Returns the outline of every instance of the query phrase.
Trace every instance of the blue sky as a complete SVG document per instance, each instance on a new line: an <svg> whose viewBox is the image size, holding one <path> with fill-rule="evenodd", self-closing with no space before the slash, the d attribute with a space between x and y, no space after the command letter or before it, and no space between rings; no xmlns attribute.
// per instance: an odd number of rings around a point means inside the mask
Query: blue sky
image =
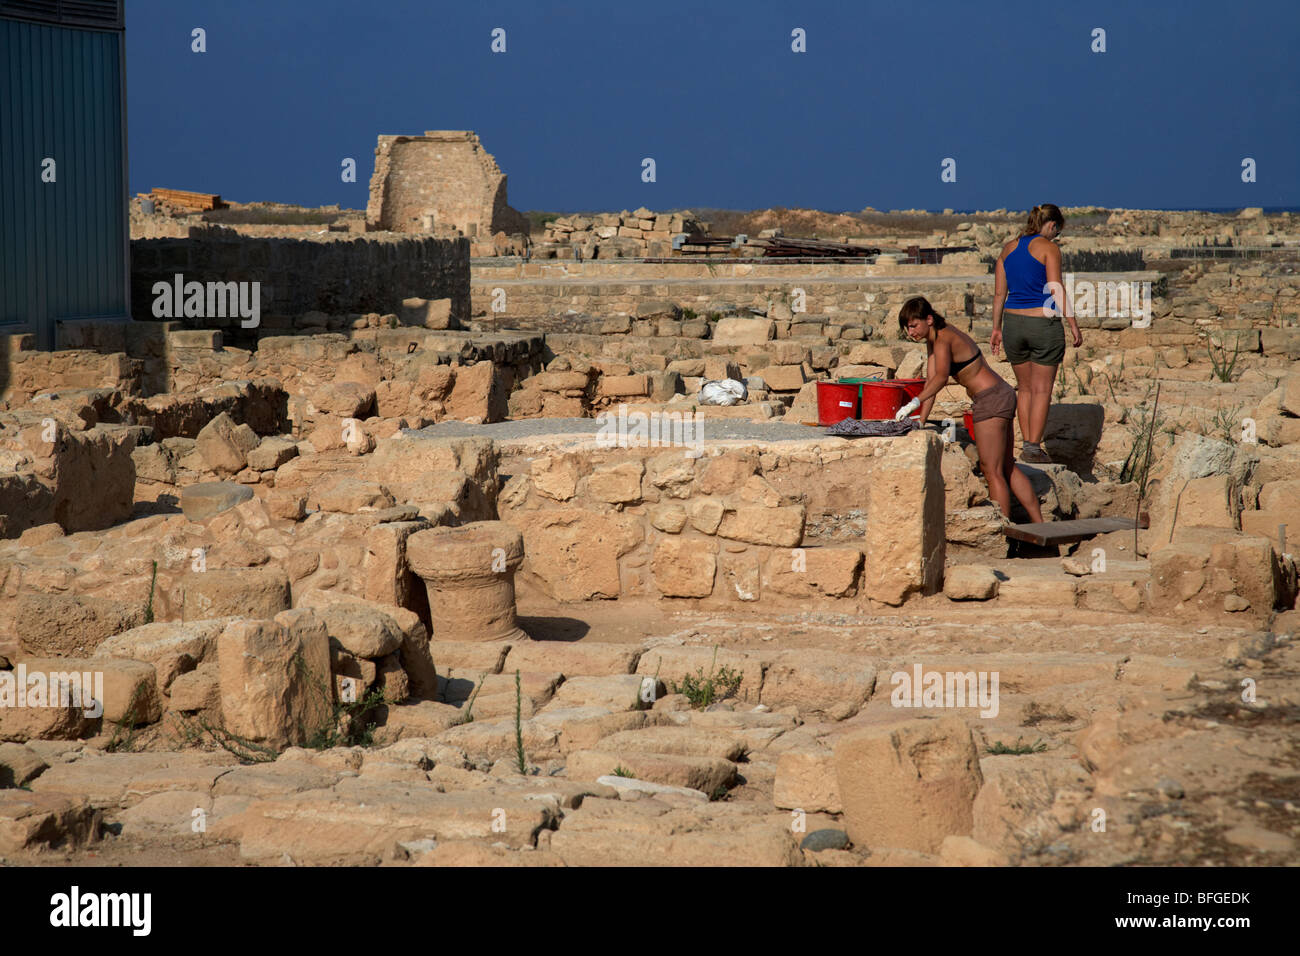
<svg viewBox="0 0 1300 956"><path fill-rule="evenodd" d="M227 198L365 207L376 136L442 129L474 129L508 175L511 206L562 211L634 208L803 206L835 211L891 208L1022 209L1042 201L1146 208L1300 206L1300 70L1296 66L1300 5L1293 0L1090 2L769 2L765 0L498 2L487 0L126 0L131 192L162 186L217 192ZM340 181L342 158L357 159L357 183ZM191 52L191 29L206 30L207 53ZM807 53L791 52L791 30L806 30ZM941 161L956 159L956 183L940 182ZM655 158L657 182L641 182L642 158ZM1257 182L1241 182L1242 158L1256 160ZM506 53L491 53L491 31L506 30ZM1090 51L1095 27L1106 29L1106 53Z"/></svg>

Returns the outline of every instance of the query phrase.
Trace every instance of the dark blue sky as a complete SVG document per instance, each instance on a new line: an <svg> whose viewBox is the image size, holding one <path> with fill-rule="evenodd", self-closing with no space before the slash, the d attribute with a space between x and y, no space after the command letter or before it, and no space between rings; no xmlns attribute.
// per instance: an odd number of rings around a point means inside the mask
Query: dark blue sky
<svg viewBox="0 0 1300 956"><path fill-rule="evenodd" d="M131 192L159 186L217 192L227 198L365 207L377 134L418 134L427 129L474 129L508 175L510 204L522 210L800 206L838 211L874 208L1025 208L1039 202L1156 208L1300 205L1300 4L1293 0L1106 0L1085 2L773 2L769 0L572 0L563 3L418 0L126 0ZM342 158L357 159L357 183L340 182ZM957 183L939 181L944 157L957 159ZM1106 29L1107 53L1090 52L1092 28ZM494 27L507 30L507 53L489 51ZM1241 182L1242 157L1257 161L1257 183ZM207 53L190 52L193 27L207 32ZM791 52L793 28L807 30L807 53ZM641 182L641 159L657 162L657 183Z"/></svg>

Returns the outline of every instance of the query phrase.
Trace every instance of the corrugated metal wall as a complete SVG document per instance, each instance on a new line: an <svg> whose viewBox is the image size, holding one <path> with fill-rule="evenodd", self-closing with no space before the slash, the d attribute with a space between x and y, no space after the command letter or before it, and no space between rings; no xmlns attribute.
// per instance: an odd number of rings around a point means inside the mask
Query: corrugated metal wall
<svg viewBox="0 0 1300 956"><path fill-rule="evenodd" d="M0 18L0 329L24 324L37 333L41 348L53 348L55 319L127 316L127 190L123 134L123 45L121 32L86 30ZM55 182L42 182L42 161L55 159Z"/></svg>

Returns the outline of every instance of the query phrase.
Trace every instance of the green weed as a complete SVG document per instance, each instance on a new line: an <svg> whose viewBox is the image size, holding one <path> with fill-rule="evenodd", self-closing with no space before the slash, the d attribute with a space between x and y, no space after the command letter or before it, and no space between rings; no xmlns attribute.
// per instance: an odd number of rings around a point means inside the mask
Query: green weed
<svg viewBox="0 0 1300 956"><path fill-rule="evenodd" d="M1152 390L1150 385L1141 405L1128 410L1126 426L1132 438L1132 443L1121 469L1119 479L1121 483L1136 482L1139 487L1139 494L1144 496L1151 467L1155 431L1169 432L1164 416L1150 404Z"/></svg>
<svg viewBox="0 0 1300 956"><path fill-rule="evenodd" d="M687 697L693 708L702 710L714 703L735 696L744 676L741 673L725 665L720 669L716 667L717 647L715 647L709 673L705 674L702 668L697 668L696 675L687 674L680 683L672 682L670 691L675 694L681 694Z"/></svg>
<svg viewBox="0 0 1300 956"><path fill-rule="evenodd" d="M523 743L521 709L522 711L521 676L518 668L515 675L516 697L515 728L516 732L516 756L519 772L526 776L529 772Z"/></svg>
<svg viewBox="0 0 1300 956"><path fill-rule="evenodd" d="M1000 740L985 748L985 752L992 755L1023 755L1042 752L1047 750L1047 745L1040 740L1028 746L1022 743L1023 738L1018 737L1015 746L1008 746Z"/></svg>
<svg viewBox="0 0 1300 956"><path fill-rule="evenodd" d="M152 572L150 588L145 611L145 624L154 623L154 615L153 602L156 584L157 570L158 565L156 559L152 563Z"/></svg>
<svg viewBox="0 0 1300 956"><path fill-rule="evenodd" d="M471 723L473 720L472 708L485 679L486 674L480 681L475 690L468 701L464 712L453 722L452 726Z"/></svg>
<svg viewBox="0 0 1300 956"><path fill-rule="evenodd" d="M1212 337L1207 347L1207 351L1215 378L1222 382L1228 383L1236 380L1240 373L1236 370L1242 346L1242 336L1239 331L1235 338L1232 354L1229 355L1225 346L1215 344Z"/></svg>

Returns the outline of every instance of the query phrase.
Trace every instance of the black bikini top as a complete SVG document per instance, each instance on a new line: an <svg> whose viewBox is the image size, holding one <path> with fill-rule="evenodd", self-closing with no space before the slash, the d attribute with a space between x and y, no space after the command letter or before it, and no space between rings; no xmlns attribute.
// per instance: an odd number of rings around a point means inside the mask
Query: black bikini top
<svg viewBox="0 0 1300 956"><path fill-rule="evenodd" d="M957 373L983 356L978 346L975 355L963 361L952 361L950 364L950 374L955 377Z"/></svg>

